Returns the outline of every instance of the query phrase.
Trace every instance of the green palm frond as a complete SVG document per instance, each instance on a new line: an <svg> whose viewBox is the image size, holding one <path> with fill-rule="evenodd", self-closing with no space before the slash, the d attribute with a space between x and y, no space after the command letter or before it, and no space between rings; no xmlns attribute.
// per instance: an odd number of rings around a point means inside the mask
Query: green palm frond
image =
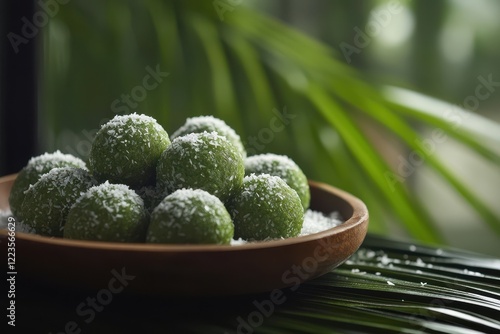
<svg viewBox="0 0 500 334"><path fill-rule="evenodd" d="M78 41L87 47L48 37L46 64L49 72L46 107L54 108L49 114L57 131L63 127L57 121L67 120L67 111L75 100L81 100L82 92L94 92L93 98L77 108L78 114L87 115L83 110L97 110L92 119L78 121L92 128L100 118L114 116L108 107L111 101L141 82L143 67L159 64L160 68L170 73L169 77L136 108L129 111L145 112L157 118L168 131L174 131L186 117L201 114L213 114L223 119L238 131L248 146L270 123L276 112L286 110L295 116L282 131L273 133L273 139L251 149L256 153L267 151L290 155L311 178L337 185L355 194L367 203L371 213L370 230L388 234L390 222L395 222L414 237L426 242L439 243L444 242L428 209L384 157L363 126L374 124L407 151L424 155L425 164L469 205L494 233L500 234L500 218L445 162L423 150L417 140L424 140L419 128L439 129L487 162L499 165L500 153L481 140L471 123L458 127L423 103L408 104L400 91L371 84L359 73L346 65L336 52L329 47L263 14L242 5L226 12L221 21L212 1L169 1L147 0L144 6L136 6L131 2L114 2L108 6L122 9L123 16L116 16L111 9L99 14L92 14L90 3L76 3L66 7L54 21L61 31L78 32L83 29L79 17L84 13L102 31L96 43L96 29L89 28L89 38ZM64 78L50 79L55 72L56 54L65 51L74 62L85 58L95 67L91 69L70 67ZM127 50L126 60L114 61L121 56L115 51L105 52L106 41L121 51ZM141 35L136 35L129 27L141 18ZM95 75L108 73L95 88ZM492 134L488 140L498 145L500 138ZM76 77L81 79L68 86L69 80ZM497 135L499 126L489 121ZM105 87L112 87L108 94L103 93Z"/></svg>
<svg viewBox="0 0 500 334"><path fill-rule="evenodd" d="M45 146L47 150L59 149L85 157L89 134L100 121L115 116L110 104L142 83L146 67L158 68L170 74L135 107L127 107L127 112L141 112L155 117L171 133L189 116L209 114L222 118L238 132L251 153L272 152L289 155L302 167L309 178L335 185L360 197L368 206L370 213L370 232L392 236L395 226L426 243L445 243L430 212L405 176L401 176L385 156L367 129L373 127L399 146L405 156L413 152L421 154L427 167L450 189L460 195L465 203L493 233L500 236L500 216L437 154L426 152L419 143L426 139L421 130L438 130L481 160L493 166L500 166L500 125L446 103L405 90L373 84L361 73L348 66L335 50L262 13L248 8L240 1L223 1L233 6L221 18L213 5L219 1L179 0L111 1L88 0L68 3L43 32L44 53L41 92L42 120L47 133ZM351 259L330 273L301 285L297 290L285 289L286 302L274 306L273 313L252 329L254 333L491 333L500 331L500 263L498 259L446 248L437 249L417 243L410 245L369 234L362 247ZM84 329L97 332L142 332L231 333L256 310L255 303L269 299L269 292L261 295L203 299L150 299L121 297ZM56 318L75 319L75 307L88 296L55 293L41 298L31 315L36 321L24 324L37 332L48 320L47 330L62 329ZM291 117L282 128L271 130L271 121L280 113L288 113ZM20 290L19 304L29 306L31 295L40 291Z"/></svg>
<svg viewBox="0 0 500 334"><path fill-rule="evenodd" d="M408 244L369 236L360 250L346 263L327 275L302 285L295 291L286 291L287 300L284 304L276 307L276 312L263 322L262 326L255 329L255 333L279 333L285 330L296 333L353 333L357 332L410 333L455 333L494 332L500 329L500 322L498 318L500 303L499 274L500 260L450 249L438 249L416 244L408 248ZM236 315L229 324L220 326L230 332L238 325ZM254 304L250 303L249 310L238 310L238 315L245 319L253 310ZM214 327L198 326L200 334L205 329ZM260 302L266 298L262 297L254 299Z"/></svg>

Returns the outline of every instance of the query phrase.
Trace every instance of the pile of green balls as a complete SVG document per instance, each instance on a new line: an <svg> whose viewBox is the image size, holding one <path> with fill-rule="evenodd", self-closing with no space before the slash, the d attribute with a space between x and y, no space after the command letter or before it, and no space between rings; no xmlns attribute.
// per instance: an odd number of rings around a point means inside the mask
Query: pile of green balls
<svg viewBox="0 0 500 334"><path fill-rule="evenodd" d="M154 118L134 113L129 115L118 115L102 126L95 136L87 162L68 154L57 151L32 158L20 172L13 185L9 200L12 213L36 234L82 240L171 244L230 244L233 239L253 241L294 237L299 235L310 200L308 181L301 169L289 157L272 154L255 155L248 157L239 135L223 121L211 116L190 117L171 137Z"/></svg>

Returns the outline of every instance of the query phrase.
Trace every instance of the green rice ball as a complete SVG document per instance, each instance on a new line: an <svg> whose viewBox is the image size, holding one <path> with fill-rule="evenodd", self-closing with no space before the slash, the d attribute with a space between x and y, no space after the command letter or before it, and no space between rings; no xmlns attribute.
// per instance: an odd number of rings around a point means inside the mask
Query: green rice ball
<svg viewBox="0 0 500 334"><path fill-rule="evenodd" d="M151 216L151 220L146 237L146 242L153 243L194 244L229 244L233 238L234 230L234 226L230 216L222 202L215 196L203 190L197 189L180 189L169 195L155 208Z"/></svg>
<svg viewBox="0 0 500 334"><path fill-rule="evenodd" d="M310 191L307 177L296 163L287 156L269 153L267 154L262 154L249 157L245 160L245 175L256 174L268 174L280 177L293 189L298 193L300 200L305 211L308 208L310 203Z"/></svg>
<svg viewBox="0 0 500 334"><path fill-rule="evenodd" d="M154 184L156 166L161 153L166 149L170 142L167 132L151 117L134 113L129 115L118 115L101 127L92 144L89 156L89 169L99 182L108 181L112 183L125 184L133 188L139 188L143 186Z"/></svg>
<svg viewBox="0 0 500 334"><path fill-rule="evenodd" d="M241 186L244 175L244 160L235 146L224 137L215 132L205 132L201 133L192 133L174 139L171 144L161 155L157 168L157 181L160 189L165 189L168 193L172 193L176 190L185 188L202 189L218 197L224 202Z"/></svg>
<svg viewBox="0 0 500 334"><path fill-rule="evenodd" d="M64 238L72 239L102 241L123 242L144 242L145 234L147 227L148 220L143 201L140 196L126 185L122 184L112 184L106 181L105 183L93 187L79 197L70 210L67 218L67 222L64 231Z"/></svg>
<svg viewBox="0 0 500 334"><path fill-rule="evenodd" d="M56 168L41 176L39 180L27 190L21 209L24 224L33 229L35 233L40 235L62 237L64 228L69 210L81 194L96 184L95 179L90 175L88 171L80 168L68 167Z"/></svg>
<svg viewBox="0 0 500 334"><path fill-rule="evenodd" d="M295 237L299 235L303 224L304 212L300 199L296 191L286 184L281 178L267 174L263 174L257 175L253 174L244 178L243 184L236 195L228 201L227 206L229 212L233 220L235 227L234 237L249 240L260 240Z"/></svg>
<svg viewBox="0 0 500 334"><path fill-rule="evenodd" d="M210 116L199 116L197 117L187 118L185 123L177 130L172 135L172 140L177 137L185 135L191 133L201 133L205 131L210 132L214 131L221 135L226 137L239 151L243 158L245 158L247 154L244 146L239 135L228 125L222 120L211 116Z"/></svg>
<svg viewBox="0 0 500 334"><path fill-rule="evenodd" d="M70 154L64 154L59 151L56 151L52 153L47 153L31 158L23 169L19 173L15 180L10 193L9 200L10 209L14 216L20 220L22 220L21 213L21 209L25 196L25 192L29 186L35 184L43 174L44 174L55 168L62 167L74 167L83 169L87 169L84 161Z"/></svg>

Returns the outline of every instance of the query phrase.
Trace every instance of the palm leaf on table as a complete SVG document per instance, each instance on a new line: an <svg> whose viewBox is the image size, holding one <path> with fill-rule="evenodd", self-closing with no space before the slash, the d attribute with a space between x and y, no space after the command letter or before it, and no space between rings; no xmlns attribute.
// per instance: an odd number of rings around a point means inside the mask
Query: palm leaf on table
<svg viewBox="0 0 500 334"><path fill-rule="evenodd" d="M359 196L369 207L371 215L370 231L389 234L388 221L395 221L416 239L439 244L443 241L427 209L391 167L363 129L366 123L376 125L408 150L417 152L425 157L426 164L460 195L494 233L500 234L500 220L491 207L486 204L439 158L422 150L416 142L420 137L413 124L439 129L491 163L499 165L500 155L479 139L482 129L476 126L476 117L457 128L439 111L432 111L426 98L415 93L371 85L357 72L347 66L330 48L263 14L233 3L226 12L215 8L217 1L170 1L148 0L140 7L134 1L124 2L110 1L103 12L96 12L96 2L80 2L67 6L51 24L46 42L45 68L47 72L46 103L55 132L59 131L68 120L67 108L73 108L75 100L79 100L73 122L80 125L77 115L87 115L87 110L105 110L100 117L111 118L109 103L122 92L128 92L142 75L145 64L152 67L156 64L170 75L156 90L151 92L137 110L154 116L171 132L189 115L212 114L223 119L237 130L255 154L268 151L289 155L301 165L309 177L336 185ZM251 147L251 139L267 126L277 110L290 112L294 117L286 127L258 149ZM91 68L78 66L61 69L61 60L67 58L92 64ZM489 140L499 144L500 125L487 121L492 136ZM67 30L74 33L80 44L62 37ZM82 92L94 92L91 99L82 99ZM96 73L101 74L102 82L95 82ZM112 91L111 95L102 93L107 88ZM408 105L408 93L413 97Z"/></svg>
<svg viewBox="0 0 500 334"><path fill-rule="evenodd" d="M165 297L152 298L122 294L115 295L112 302L90 322L84 322L83 313L76 312L75 308L96 292L68 290L57 288L38 288L39 282L32 282L21 286L15 300L19 307L19 319L31 319L17 324L20 328L34 332L53 332L62 328L66 321L75 320L81 325L82 331L94 333L239 333L449 333L500 333L500 259L454 249L432 247L417 243L412 244L369 235L359 250L345 263L333 271L295 287L260 294L228 297L185 298Z"/></svg>
<svg viewBox="0 0 500 334"><path fill-rule="evenodd" d="M284 290L285 302L274 306L273 313L257 326L251 326L255 333L362 333L492 333L500 330L500 260L458 250L433 248L419 244L413 245L370 235L355 255L339 268L319 278L303 284L296 291ZM198 319L196 325L179 322L182 329L201 333L222 332L233 333L242 322L257 324L258 317L251 318L252 312L259 311L256 305L270 299L270 293L250 297L245 308L231 310L232 301L225 299L207 302L206 308L201 307L200 314L191 314L190 319ZM210 311L208 304L214 309L215 314Z"/></svg>

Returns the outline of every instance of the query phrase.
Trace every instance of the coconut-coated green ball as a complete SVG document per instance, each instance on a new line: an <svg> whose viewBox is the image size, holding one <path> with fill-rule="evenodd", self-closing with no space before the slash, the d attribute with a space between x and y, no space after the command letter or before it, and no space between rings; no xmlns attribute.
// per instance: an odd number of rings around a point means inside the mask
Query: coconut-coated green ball
<svg viewBox="0 0 500 334"><path fill-rule="evenodd" d="M87 170L71 167L64 167L62 168L56 168L41 176L39 180L27 190L21 209L24 224L33 229L35 233L40 235L62 237L64 228L69 210L81 194L96 184L95 179L91 176Z"/></svg>
<svg viewBox="0 0 500 334"><path fill-rule="evenodd" d="M184 124L180 128L175 131L171 137L172 140L177 137L185 135L191 133L201 133L205 131L210 132L214 131L221 135L226 137L239 151L243 158L245 158L247 154L244 146L239 135L226 123L222 120L218 118L211 116L196 116L198 117L187 118Z"/></svg>
<svg viewBox="0 0 500 334"><path fill-rule="evenodd" d="M55 168L62 167L73 167L87 169L84 161L70 154L64 154L59 151L56 151L52 153L47 153L31 158L23 169L19 173L15 180L10 193L9 200L10 209L14 216L20 220L23 220L20 213L23 201L24 201L25 193L29 186L35 184L43 174L44 174Z"/></svg>
<svg viewBox="0 0 500 334"><path fill-rule="evenodd" d="M234 237L249 240L260 240L295 237L299 235L303 224L304 211L300 199L297 194L297 192L287 185L285 181L278 177L267 174L263 174L257 175L253 174L244 178L243 184L236 195L231 198L226 205L235 226L235 230Z"/></svg>
<svg viewBox="0 0 500 334"><path fill-rule="evenodd" d="M151 219L146 238L146 242L151 243L194 244L229 244L233 238L234 230L234 226L230 216L220 199L203 190L197 189L180 189L169 195L155 208L151 216Z"/></svg>
<svg viewBox="0 0 500 334"><path fill-rule="evenodd" d="M139 188L143 186L154 184L156 167L160 155L166 149L170 142L167 132L151 117L134 113L129 115L118 115L103 125L97 133L91 147L88 163L91 172L99 182L108 181L112 183L125 184L133 188Z"/></svg>
<svg viewBox="0 0 500 334"><path fill-rule="evenodd" d="M280 177L293 189L298 193L300 200L305 211L308 208L310 203L310 190L307 177L295 162L287 156L268 153L248 157L245 161L245 175L258 174L268 174Z"/></svg>
<svg viewBox="0 0 500 334"><path fill-rule="evenodd" d="M202 189L218 197L224 202L241 186L244 175L244 160L235 146L224 137L215 132L205 132L201 133L193 133L175 138L172 143L161 155L157 168L157 177L158 187L172 193L176 190L185 188Z"/></svg>
<svg viewBox="0 0 500 334"><path fill-rule="evenodd" d="M144 242L148 221L147 215L143 201L140 196L126 185L122 184L113 184L106 182L91 188L79 197L70 210L67 218L67 222L64 231L64 238L72 239L101 241L122 242Z"/></svg>

